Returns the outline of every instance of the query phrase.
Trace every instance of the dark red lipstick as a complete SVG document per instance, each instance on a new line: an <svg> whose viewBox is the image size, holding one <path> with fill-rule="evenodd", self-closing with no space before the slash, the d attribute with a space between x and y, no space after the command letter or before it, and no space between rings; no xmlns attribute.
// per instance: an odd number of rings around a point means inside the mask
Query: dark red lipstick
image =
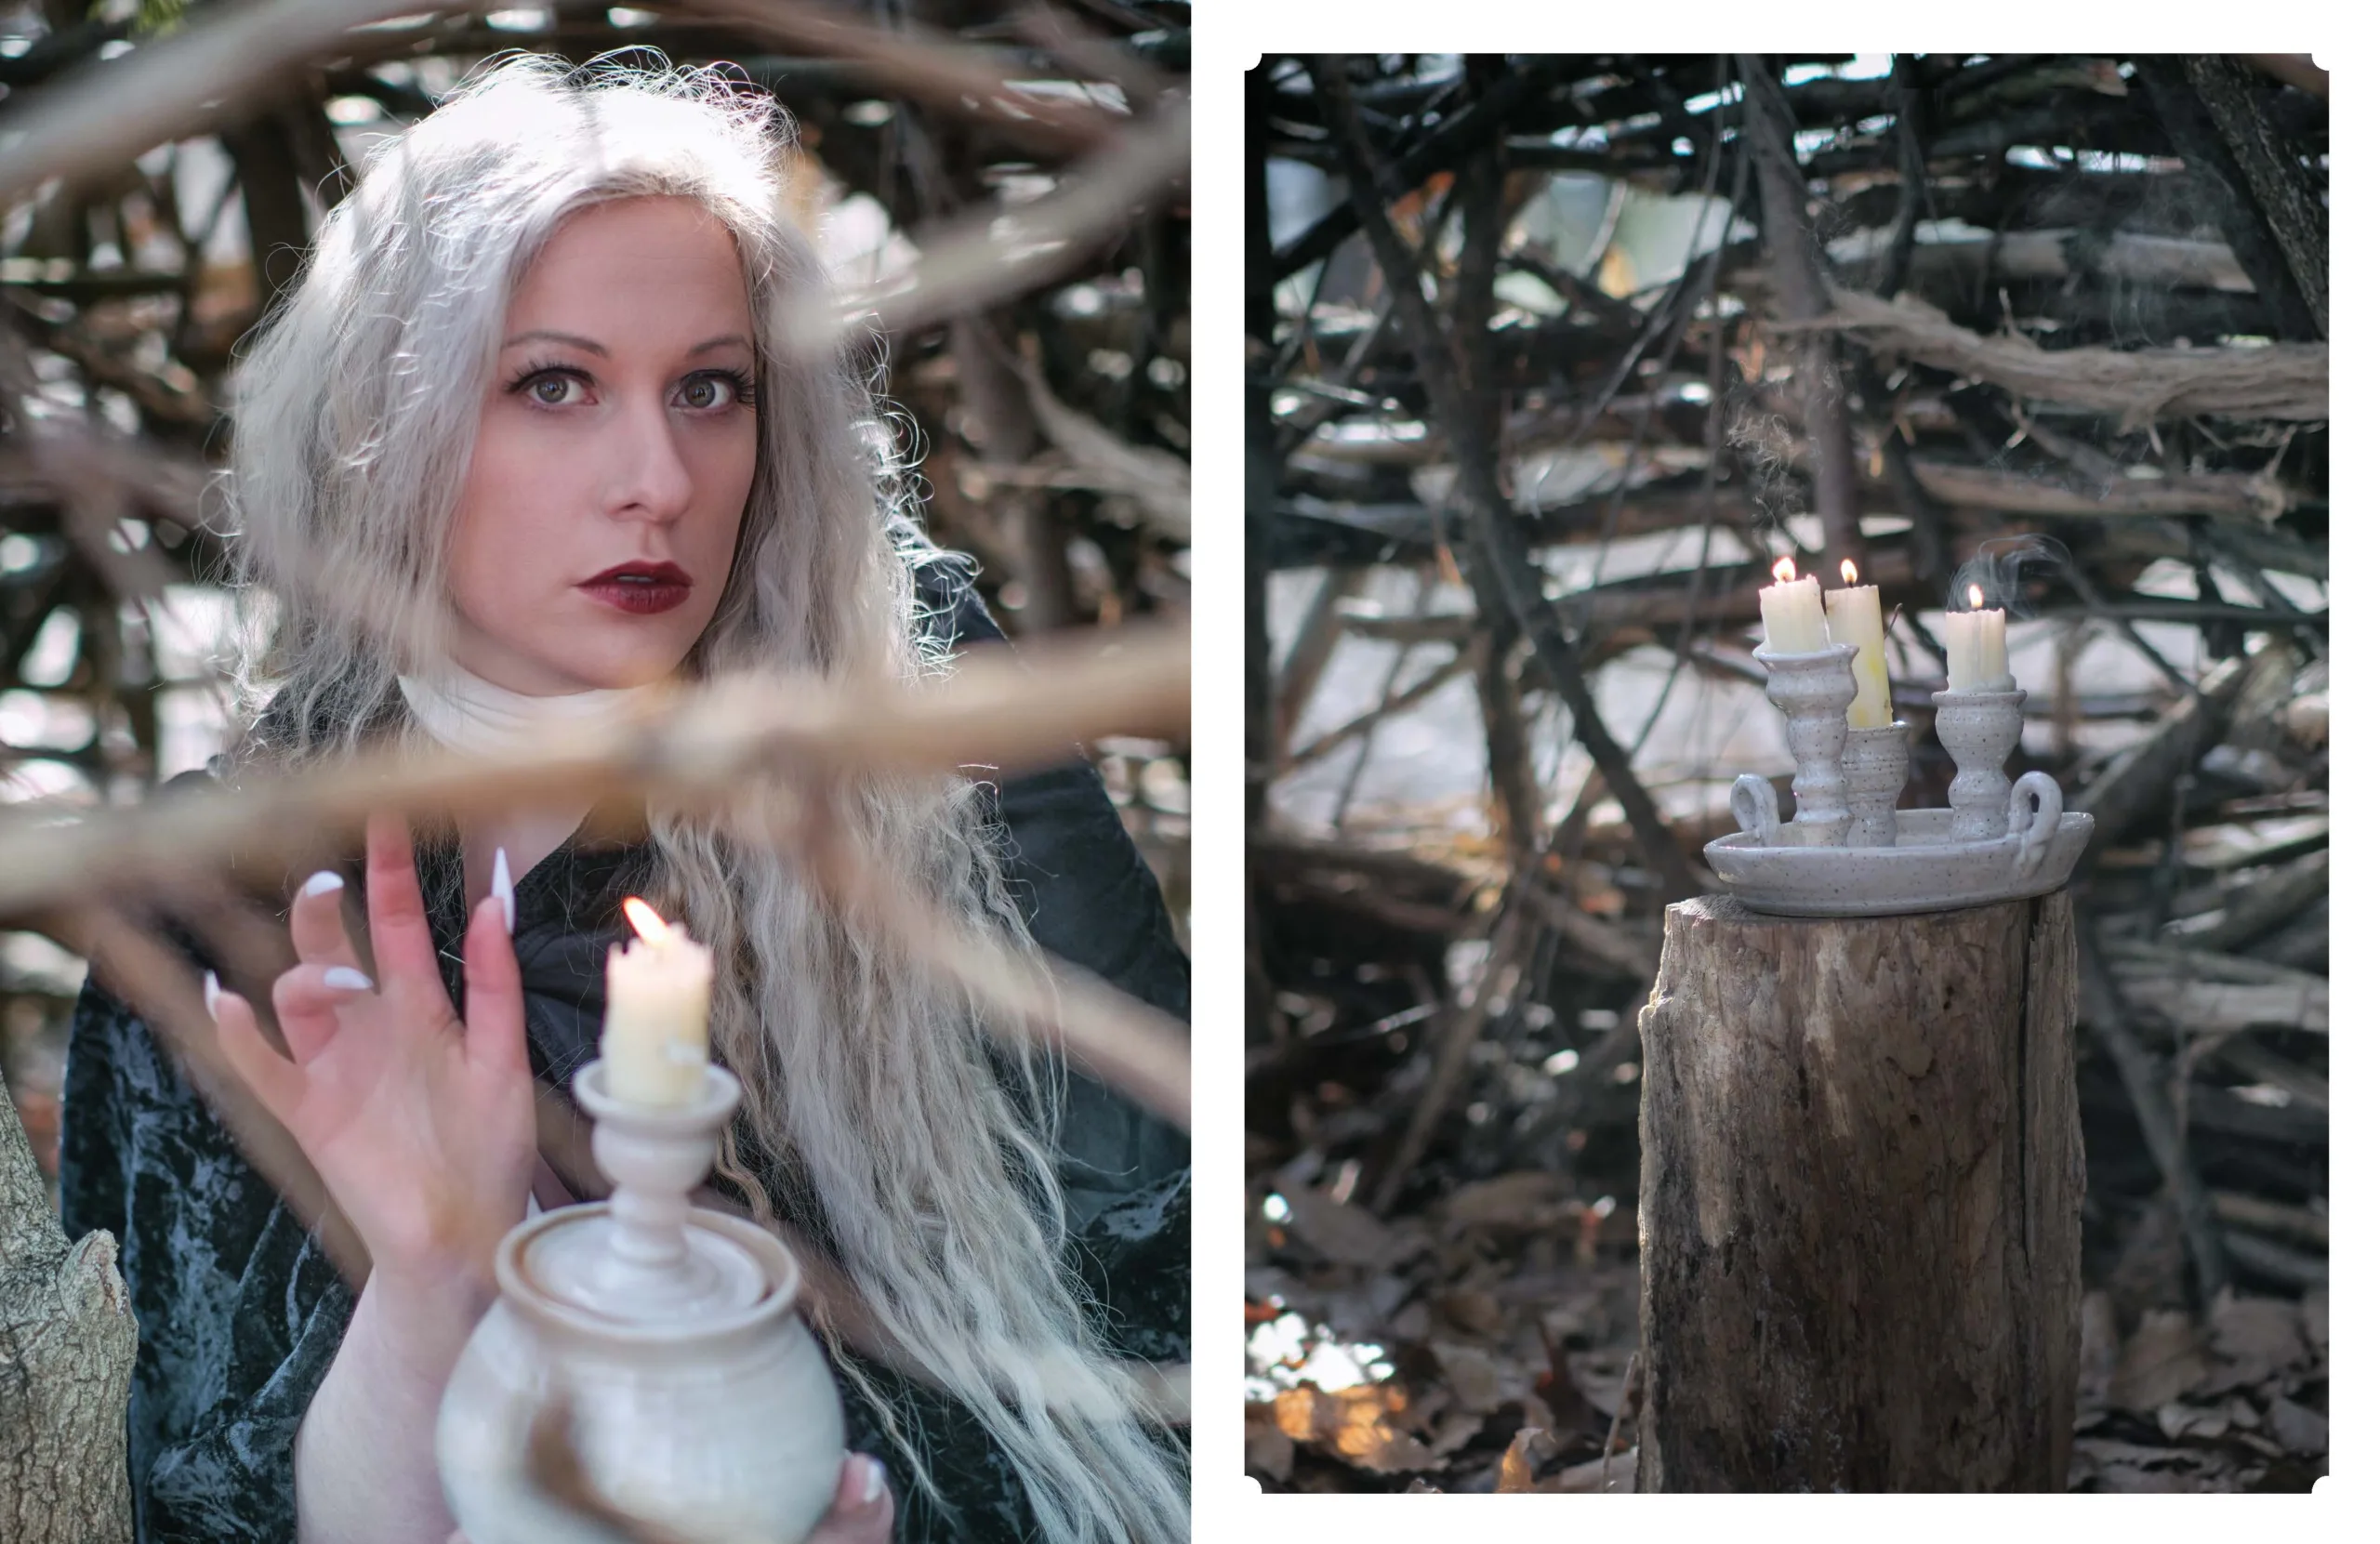
<svg viewBox="0 0 2380 1544"><path fill-rule="evenodd" d="M632 562L614 567L577 587L596 600L632 614L653 614L669 611L683 603L691 594L692 577L674 563Z"/></svg>

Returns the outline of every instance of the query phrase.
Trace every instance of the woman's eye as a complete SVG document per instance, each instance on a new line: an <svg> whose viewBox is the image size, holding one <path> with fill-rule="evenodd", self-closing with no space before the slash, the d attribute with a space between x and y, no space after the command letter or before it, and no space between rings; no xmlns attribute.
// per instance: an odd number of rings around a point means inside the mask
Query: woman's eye
<svg viewBox="0 0 2380 1544"><path fill-rule="evenodd" d="M686 387L687 405L697 410L706 409L720 405L724 399L725 383L717 376L695 376L688 382Z"/></svg>
<svg viewBox="0 0 2380 1544"><path fill-rule="evenodd" d="M533 381L528 388L532 397L542 404L551 406L564 405L572 402L572 393L579 383L569 377L558 375L549 375Z"/></svg>

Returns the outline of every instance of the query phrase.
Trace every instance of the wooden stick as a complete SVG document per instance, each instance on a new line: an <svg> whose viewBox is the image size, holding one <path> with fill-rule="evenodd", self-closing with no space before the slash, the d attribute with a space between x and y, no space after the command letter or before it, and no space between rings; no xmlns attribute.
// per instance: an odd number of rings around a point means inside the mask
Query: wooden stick
<svg viewBox="0 0 2380 1544"><path fill-rule="evenodd" d="M1821 255L1806 215L1810 192L1794 153L1795 119L1780 87L1761 55L1737 55L1737 70L1742 81L1745 128L1760 179L1762 232L1784 319L1806 323L1825 312L1827 289ZM1826 543L1819 572L1831 575L1844 559L1856 561L1863 572L1870 566L1859 525L1858 475L1854 455L1844 386L1831 340L1821 336L1804 339L1793 372L1811 443L1817 507Z"/></svg>
<svg viewBox="0 0 2380 1544"><path fill-rule="evenodd" d="M1392 693L1376 706L1320 734L1289 755L1276 770L1282 775L1317 760L1351 740L1368 733L1385 719L1406 711L1475 667L1481 648L1475 636L1460 641L1453 654L1416 683Z"/></svg>
<svg viewBox="0 0 2380 1544"><path fill-rule="evenodd" d="M2077 925L2075 937L2082 1016L2116 1065L2147 1143L2177 1212L2188 1245L2201 1307L2210 1306L2229 1276L2228 1264L2203 1183L2188 1155L2184 1130L2162 1094L2162 1069L2132 1027L2118 987L2087 920Z"/></svg>
<svg viewBox="0 0 2380 1544"><path fill-rule="evenodd" d="M1125 119L1095 106L1018 91L1007 75L946 35L907 17L899 32L856 22L831 9L777 0L694 0L693 8L733 18L761 35L790 41L804 52L848 59L892 91L969 114L992 134L1044 149L1078 152L1094 149L1110 140Z"/></svg>
<svg viewBox="0 0 2380 1544"><path fill-rule="evenodd" d="M2017 335L1985 337L1951 323L1940 310L1905 294L1890 303L1836 286L1830 314L1801 325L1857 332L1874 350L1988 380L2016 395L2116 415L2129 429L2157 418L2208 415L2327 422L2329 373L2327 345L2277 343L2257 349L2174 348L2124 350L2089 346L2052 352Z"/></svg>
<svg viewBox="0 0 2380 1544"><path fill-rule="evenodd" d="M2245 178L2251 195L2276 239L2291 274L2320 336L2328 333L2328 222L2322 190L2314 175L2298 160L2298 148L2287 142L2259 108L2254 83L2247 66L2234 56L2197 54L2184 56L2183 69Z"/></svg>
<svg viewBox="0 0 2380 1544"><path fill-rule="evenodd" d="M908 692L744 678L709 684L641 715L592 725L502 761L452 754L374 753L327 771L258 779L244 790L210 789L133 810L108 812L0 837L0 916L296 849L326 830L356 826L372 811L478 812L536 801L658 793L695 800L726 793L757 773L871 772L921 773L981 765L1014 768L1062 759L1078 744L1106 733L1167 736L1188 723L1189 646L1182 629L1104 631L1096 640L1019 647L1013 660L972 656L948 682Z"/></svg>
<svg viewBox="0 0 2380 1544"><path fill-rule="evenodd" d="M10 112L17 139L0 150L0 206L14 205L54 178L72 188L126 165L152 147L200 133L220 114L225 104L245 104L266 85L299 61L329 48L347 30L419 8L419 0L259 0L252 5L207 10L171 35L156 38L98 72L80 72Z"/></svg>
<svg viewBox="0 0 2380 1544"><path fill-rule="evenodd" d="M1350 196L1382 268L1408 341L1413 347L1440 420L1458 447L1458 487L1471 518L1480 523L1464 547L1482 550L1465 563L1465 578L1486 614L1499 598L1527 635L1570 715L1571 729L1628 814L1635 842L1668 895L1689 895L1697 887L1693 867L1601 718L1576 657L1500 487L1495 446L1483 437L1490 422L1475 390L1481 377L1469 351L1481 338L1456 339L1441 329L1422 290L1417 259L1389 218L1373 153L1342 69L1326 55L1312 62L1346 157Z"/></svg>
<svg viewBox="0 0 2380 1544"><path fill-rule="evenodd" d="M1473 993L1455 1016L1434 1026L1431 1049L1433 1060L1430 1079L1395 1150L1373 1183L1370 1207L1376 1214L1388 1212L1411 1169L1426 1149L1453 1095L1472 1071L1470 1051L1485 1023L1492 1004L1507 999L1519 983L1522 964L1533 948L1540 930L1530 909L1513 895L1498 922L1487 961Z"/></svg>

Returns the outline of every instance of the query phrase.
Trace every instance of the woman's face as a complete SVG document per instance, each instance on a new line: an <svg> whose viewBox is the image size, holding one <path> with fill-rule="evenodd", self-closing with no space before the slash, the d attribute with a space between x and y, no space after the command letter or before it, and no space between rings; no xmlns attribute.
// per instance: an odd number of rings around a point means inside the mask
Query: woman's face
<svg viewBox="0 0 2380 1544"><path fill-rule="evenodd" d="M456 518L448 583L460 620L456 662L492 683L533 696L647 684L670 675L709 623L723 591L756 463L755 343L743 271L730 231L693 200L645 196L601 204L568 217L539 254L512 300Z"/></svg>

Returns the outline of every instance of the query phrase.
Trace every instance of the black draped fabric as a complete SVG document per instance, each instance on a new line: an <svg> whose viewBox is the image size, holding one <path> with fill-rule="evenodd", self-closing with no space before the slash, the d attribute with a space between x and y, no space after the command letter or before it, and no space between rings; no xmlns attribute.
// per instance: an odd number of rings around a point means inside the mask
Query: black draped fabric
<svg viewBox="0 0 2380 1544"><path fill-rule="evenodd" d="M130 1453L139 1538L152 1543L294 1540L292 1443L308 1405L336 1353L354 1303L323 1250L248 1163L139 1017L94 983L77 1005L66 1072L60 1185L69 1236L103 1227L116 1235L141 1335L130 1408ZM1073 1263L1095 1323L1117 1354L1167 1362L1188 1356L1188 1138L1083 1076L1070 1078L1062 1131L1062 1171ZM1117 817L1094 768L1079 760L983 785L987 811L1006 829L1005 876L1038 944L1154 1005L1186 1018L1188 977L1156 882ZM625 933L618 904L646 868L641 846L567 844L517 881L517 934L536 1076L557 1089L593 1053L603 1006L602 953ZM870 1367L945 1499L934 1507L840 1368L850 1445L883 1457L903 1506L894 1537L904 1541L975 1541L1036 1537L1021 1480L982 1426L958 1403L883 1368ZM461 874L453 842L424 841L417 860L448 988L460 999ZM999 635L954 561L939 559L919 572L936 631L959 643L992 643Z"/></svg>

